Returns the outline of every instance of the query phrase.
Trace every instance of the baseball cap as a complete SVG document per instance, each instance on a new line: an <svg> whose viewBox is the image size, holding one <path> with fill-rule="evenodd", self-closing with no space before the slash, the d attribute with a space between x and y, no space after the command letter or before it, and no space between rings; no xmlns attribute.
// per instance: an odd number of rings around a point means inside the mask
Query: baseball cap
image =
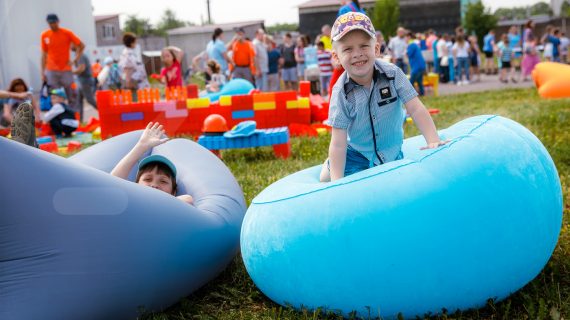
<svg viewBox="0 0 570 320"><path fill-rule="evenodd" d="M175 166L172 162L162 155L155 154L146 157L142 159L139 163L138 170L140 171L141 168L150 163L155 162L160 162L164 164L172 171L174 179L175 177L176 179L177 171Z"/></svg>
<svg viewBox="0 0 570 320"><path fill-rule="evenodd" d="M361 30L367 33L371 38L375 38L375 30L373 25L369 17L362 13L358 12L348 12L338 17L334 23L332 27L331 34L332 41L338 41L348 33L355 30Z"/></svg>
<svg viewBox="0 0 570 320"><path fill-rule="evenodd" d="M50 95L56 95L61 97L65 99L67 99L67 96L65 90L62 88L58 88L50 91Z"/></svg>
<svg viewBox="0 0 570 320"><path fill-rule="evenodd" d="M58 22L59 20L58 16L56 14L52 13L51 13L47 15L46 19L48 23Z"/></svg>

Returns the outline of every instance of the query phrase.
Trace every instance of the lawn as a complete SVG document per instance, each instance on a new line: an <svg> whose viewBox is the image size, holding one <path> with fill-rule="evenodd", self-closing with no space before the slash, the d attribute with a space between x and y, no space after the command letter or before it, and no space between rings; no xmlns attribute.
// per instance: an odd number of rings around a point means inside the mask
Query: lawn
<svg viewBox="0 0 570 320"><path fill-rule="evenodd" d="M444 314L433 319L568 319L570 315L570 205L570 100L543 100L536 93L536 89L518 89L440 97L430 97L423 99L427 107L440 109L441 113L433 117L438 128L445 128L467 117L485 114L497 114L515 120L530 129L544 144L553 158L558 170L564 195L564 220L559 242L552 257L544 269L533 281L504 301L495 303L491 300L485 308ZM217 278L197 292L183 299L176 305L161 313L144 315L143 319L340 319L339 315L308 311L300 312L275 304L258 290L247 274L239 254L226 270ZM243 190L248 203L268 185L279 179L304 168L321 163L326 157L330 136L321 136L317 138L292 138L293 156L287 160L278 160L274 158L271 148L263 148L227 151L223 153L224 161L235 175ZM406 137L417 135L418 131L415 127L407 125Z"/></svg>

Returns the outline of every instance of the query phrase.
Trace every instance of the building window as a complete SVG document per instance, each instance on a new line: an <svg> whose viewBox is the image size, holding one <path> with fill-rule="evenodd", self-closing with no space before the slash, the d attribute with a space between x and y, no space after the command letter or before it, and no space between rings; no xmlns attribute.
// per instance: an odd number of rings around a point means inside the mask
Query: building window
<svg viewBox="0 0 570 320"><path fill-rule="evenodd" d="M102 38L105 39L115 39L115 26L111 24L105 24L103 25L102 26Z"/></svg>

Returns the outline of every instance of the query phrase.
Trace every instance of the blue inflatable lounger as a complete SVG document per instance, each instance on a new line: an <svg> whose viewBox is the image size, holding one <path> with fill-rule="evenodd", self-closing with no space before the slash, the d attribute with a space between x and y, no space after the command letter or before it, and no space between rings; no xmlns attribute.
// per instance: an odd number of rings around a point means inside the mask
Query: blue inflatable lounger
<svg viewBox="0 0 570 320"><path fill-rule="evenodd" d="M295 173L276 182L267 188L252 201L243 223L241 237L242 256L247 270L255 283L269 298L283 305L341 311L346 317L353 311L363 317L395 318L401 312L405 318L441 313L443 308L451 312L484 306L488 299L502 300L521 288L539 274L555 249L562 222L562 191L556 168L546 149L531 132L516 122L497 116L479 116L464 120L441 132L441 137L453 140L439 149L419 150L426 143L422 136L406 139L403 147L404 159L366 170L330 183L318 183L321 165Z"/></svg>
<svg viewBox="0 0 570 320"><path fill-rule="evenodd" d="M135 319L141 311L157 311L176 303L218 275L235 256L239 248L239 234L246 207L242 191L228 168L208 150L189 140L175 139L153 149L151 153L165 156L176 165L179 194L191 194L196 206L189 205L164 192L115 177L108 174L138 140L142 130L118 136L95 145L67 159L0 137L1 174L6 184L0 195L2 210L0 217L0 319ZM136 167L130 175L134 182Z"/></svg>
<svg viewBox="0 0 570 320"><path fill-rule="evenodd" d="M198 140L199 144L210 150L215 150L256 147L265 146L272 146L276 156L284 159L289 157L291 152L290 147L289 131L287 127L282 127L266 129L256 129L256 125L255 121L250 120L239 123L236 128L221 135L201 135Z"/></svg>

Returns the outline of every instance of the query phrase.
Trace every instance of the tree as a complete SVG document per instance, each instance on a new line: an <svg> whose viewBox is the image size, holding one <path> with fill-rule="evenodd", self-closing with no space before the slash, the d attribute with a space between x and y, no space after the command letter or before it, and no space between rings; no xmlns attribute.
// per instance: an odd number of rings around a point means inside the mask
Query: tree
<svg viewBox="0 0 570 320"><path fill-rule="evenodd" d="M286 32L295 31L299 30L299 25L296 23L277 23L266 28L267 33L271 34L275 34L281 32Z"/></svg>
<svg viewBox="0 0 570 320"><path fill-rule="evenodd" d="M382 31L387 40L389 36L395 35L398 25L399 18L400 14L399 1L397 0L377 0L374 7L372 17L372 21L376 29Z"/></svg>
<svg viewBox="0 0 570 320"><path fill-rule="evenodd" d="M482 46L483 38L489 31L497 26L497 17L490 13L490 10L485 8L481 0L473 3L468 3L464 19L464 26L466 30L467 34L475 33L478 39L480 47Z"/></svg>
<svg viewBox="0 0 570 320"><path fill-rule="evenodd" d="M138 36L142 37L150 35L154 33L154 30L148 18L140 18L136 15L130 15L128 16L124 26L124 31L128 32L132 32Z"/></svg>
<svg viewBox="0 0 570 320"><path fill-rule="evenodd" d="M178 19L174 11L168 8L164 12L160 20L157 25L157 33L161 35L166 35L166 31L172 29L183 27L188 25L192 25L192 23L186 22Z"/></svg>
<svg viewBox="0 0 570 320"><path fill-rule="evenodd" d="M545 2L540 2L530 6L530 15L547 15L551 16L553 13L551 9L549 4Z"/></svg>

